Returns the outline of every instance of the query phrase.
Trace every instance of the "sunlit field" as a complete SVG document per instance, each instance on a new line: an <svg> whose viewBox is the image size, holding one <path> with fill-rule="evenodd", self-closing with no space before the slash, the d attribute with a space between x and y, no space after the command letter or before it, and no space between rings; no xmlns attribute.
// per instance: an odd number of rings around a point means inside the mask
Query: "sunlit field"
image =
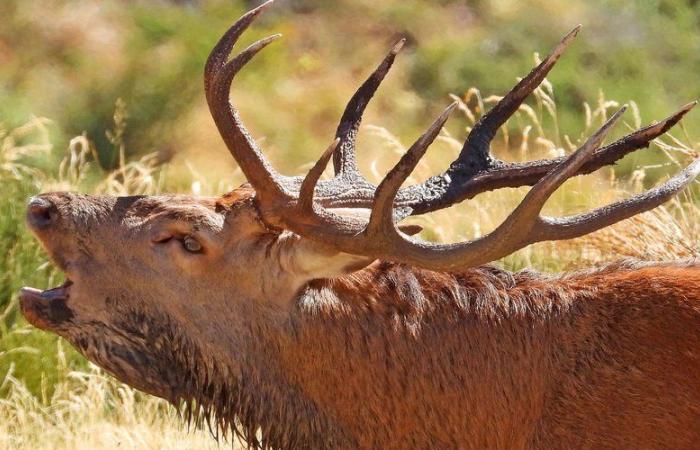
<svg viewBox="0 0 700 450"><path fill-rule="evenodd" d="M173 406L121 384L85 360L64 341L28 326L17 310L17 294L22 285L44 287L58 284L62 278L24 226L25 199L41 191L62 190L118 195L174 192L207 195L222 194L245 181L218 138L203 101L200 72L208 50L228 24L247 8L242 2L135 2L35 1L10 0L0 5L0 14L13 18L0 28L0 231L0 449L160 448L165 449L236 448L240 443L213 439L205 424L187 426ZM409 47L371 105L362 128L358 155L364 174L378 182L441 108L458 99L458 109L407 183L416 183L444 170L455 157L473 123L578 21L585 26L576 43L552 74L497 135L492 150L500 159L518 161L554 157L570 153L625 102L630 108L607 142L666 116L697 96L698 38L688 17L699 18L700 13L681 2L662 2L656 7L610 2L584 6L562 1L496 2L465 7L462 2L340 1L334 9L310 0L286 3L252 30L250 40L280 30L285 36L234 82L233 97L261 145L284 172L304 174L330 140L345 102L399 35L409 35ZM697 183L664 206L580 239L532 245L496 263L511 270L569 271L627 257L649 260L697 257L700 233ZM668 178L697 156L700 113L694 111L667 135L624 159L618 166L569 180L545 206L548 216L580 212L633 195ZM492 231L524 196L528 188L488 192L445 211L407 220L424 226L423 239L445 242L469 239ZM605 10L638 34L615 35L618 28L599 20ZM31 4L55 18L46 28L31 13ZM659 57L643 58L647 64L658 64L652 74L634 61L646 53ZM648 37L659 29L671 30L658 39ZM630 56L626 42L640 52Z"/></svg>

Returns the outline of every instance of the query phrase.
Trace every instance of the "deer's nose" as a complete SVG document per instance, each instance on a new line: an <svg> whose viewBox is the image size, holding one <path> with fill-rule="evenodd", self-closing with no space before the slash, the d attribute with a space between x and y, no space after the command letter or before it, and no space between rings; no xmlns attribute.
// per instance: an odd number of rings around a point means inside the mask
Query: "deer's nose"
<svg viewBox="0 0 700 450"><path fill-rule="evenodd" d="M48 199L41 197L31 197L28 204L27 219L30 226L36 229L45 229L52 225L56 220L58 211L54 203Z"/></svg>

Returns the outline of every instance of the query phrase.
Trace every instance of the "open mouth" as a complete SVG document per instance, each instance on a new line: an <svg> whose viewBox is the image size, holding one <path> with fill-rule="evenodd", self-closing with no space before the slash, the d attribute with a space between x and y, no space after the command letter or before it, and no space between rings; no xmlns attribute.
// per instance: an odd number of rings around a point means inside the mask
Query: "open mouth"
<svg viewBox="0 0 700 450"><path fill-rule="evenodd" d="M41 290L30 287L25 287L20 290L20 299L23 300L26 298L33 300L37 300L50 301L60 299L67 300L70 295L70 288L73 283L71 280L66 280L61 286L45 290Z"/></svg>
<svg viewBox="0 0 700 450"><path fill-rule="evenodd" d="M50 289L44 290L28 287L22 288L20 292L20 307L23 314L28 321L33 325L39 328L47 330L51 330L72 319L73 314L66 304L67 301L70 297L71 287L74 283L70 280L66 280L61 286Z"/></svg>

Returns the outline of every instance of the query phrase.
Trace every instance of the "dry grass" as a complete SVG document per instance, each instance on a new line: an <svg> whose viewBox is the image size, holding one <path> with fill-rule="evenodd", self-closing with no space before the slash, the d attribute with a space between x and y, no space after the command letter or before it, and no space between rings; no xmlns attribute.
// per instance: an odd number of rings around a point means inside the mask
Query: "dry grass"
<svg viewBox="0 0 700 450"><path fill-rule="evenodd" d="M87 371L70 371L67 366L58 369L64 376L51 390L53 394L34 395L16 378L11 367L2 380L0 391L8 392L0 405L0 449L30 449L160 448L165 449L218 448L217 443L203 430L187 431L174 410L164 402L139 393L117 382L92 365ZM502 263L511 268L530 266L545 270L557 270L589 265L627 256L648 259L667 259L697 255L699 212L695 198L686 192L663 207L588 236L570 241L534 245L506 258ZM569 152L598 124L608 116L608 110L618 105L601 97L594 107L584 105L587 115L584 133L575 138L559 134L553 88L546 83L537 92L535 106L524 106L497 138L496 152L505 159L529 159L554 156ZM443 241L463 240L484 234L496 227L522 198L527 189L510 189L481 195L477 199L427 217L412 219L426 227L424 238ZM90 166L92 149L86 138L79 137L71 141L68 153L55 176L37 175L36 169L23 165L21 156L33 151L47 151L44 144L29 148L13 146L8 140L3 147L2 170L14 177L33 176L38 189L85 189L86 180L96 168ZM546 213L559 215L569 214L623 198L641 190L646 171L641 166L629 180L617 180L610 170L568 181L547 205ZM123 162L115 172L101 174L91 191L110 194L157 193L163 188L163 171L151 156L135 162ZM364 169L376 182L398 158L406 146L384 129L366 125L362 145L380 149L392 157L374 156ZM461 148L461 141L444 131L427 158L419 165L410 182L419 181L445 168ZM656 143L655 147L666 153L674 165L682 165L694 151L687 135L681 141L671 136ZM482 98L478 90L472 89L461 99L460 110L469 128L494 98ZM191 191L196 194L220 191L231 182L208 182L192 169ZM638 114L632 113L630 126L640 126ZM27 327L13 329L12 333L32 333ZM14 348L12 352L34 352L32 348ZM38 121L32 126L41 128L44 122ZM6 140L14 135L2 133ZM61 346L58 361L63 361Z"/></svg>
<svg viewBox="0 0 700 450"><path fill-rule="evenodd" d="M55 386L51 397L44 394L38 397L29 392L25 386L13 376L12 369L6 374L0 385L9 392L0 402L0 449L22 449L83 450L122 448L131 449L204 449L233 448L230 444L218 444L203 430L188 431L179 419L174 409L161 400L140 393L118 382L92 364L87 371L69 371L63 358L59 354L59 361L63 361L64 367L59 368L66 374L63 380ZM15 351L32 351L32 349L18 349ZM16 334L28 331L17 329Z"/></svg>

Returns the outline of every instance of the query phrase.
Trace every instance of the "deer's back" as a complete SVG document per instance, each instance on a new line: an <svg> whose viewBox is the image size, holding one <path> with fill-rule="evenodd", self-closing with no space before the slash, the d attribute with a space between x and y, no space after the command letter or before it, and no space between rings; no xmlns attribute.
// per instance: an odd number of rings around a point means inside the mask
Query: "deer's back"
<svg viewBox="0 0 700 450"><path fill-rule="evenodd" d="M345 306L342 311L330 307L328 314L316 311L313 319L295 325L301 345L291 354L287 368L306 393L363 447L421 447L437 445L483 448L623 447L693 447L700 432L700 268L696 264L639 266L620 264L599 270L553 278L531 273L511 274L500 270L483 268L461 274L426 272L388 264L357 277L318 289L329 305L335 297Z"/></svg>
<svg viewBox="0 0 700 450"><path fill-rule="evenodd" d="M558 362L559 368L544 408L544 413L533 442L535 447L644 448L700 448L700 317L700 267L695 263L634 267L615 267L581 278L579 282L596 287L592 296L578 300L572 314L572 327L568 335L562 336L566 349Z"/></svg>

